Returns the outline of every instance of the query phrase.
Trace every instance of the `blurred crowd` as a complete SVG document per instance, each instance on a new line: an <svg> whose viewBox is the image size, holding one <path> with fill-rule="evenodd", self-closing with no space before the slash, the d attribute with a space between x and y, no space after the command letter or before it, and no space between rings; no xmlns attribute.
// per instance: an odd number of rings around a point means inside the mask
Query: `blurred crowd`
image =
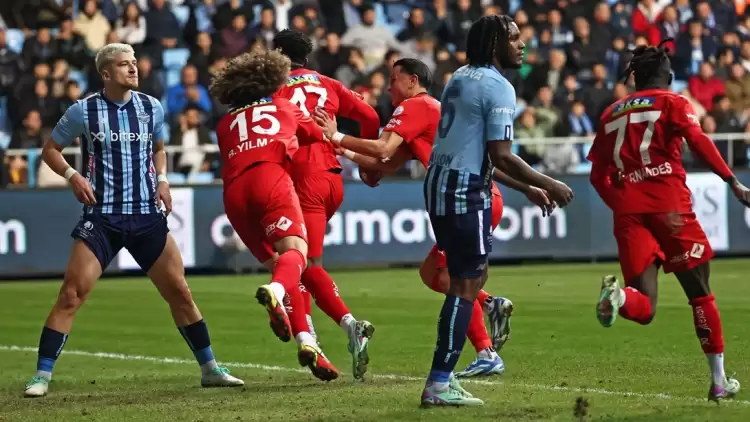
<svg viewBox="0 0 750 422"><path fill-rule="evenodd" d="M140 90L162 100L166 113L168 144L182 146L188 151L171 157L170 172L189 181L212 181L220 168L216 156L192 147L215 143L214 127L226 108L212 99L207 90L212 73L226 64L227 59L250 50L272 48L273 34L288 27L310 35L316 48L307 66L339 80L361 94L378 112L385 126L393 109L387 88L391 64L400 57L417 57L434 69L432 94L439 98L447 80L466 60L465 37L472 22L485 14L512 14L528 47L522 68L503 72L518 92L516 138L584 137L593 134L602 110L631 91L633 86L621 78L631 48L669 38L675 82L672 88L692 100L706 133L750 133L750 15L749 0L598 0L413 0L372 2L368 0L6 0L0 2L0 185L26 185L32 178L38 186L60 185L63 181L31 155L6 154L6 150L39 149L64 111L76 100L102 88L93 65L93 54L108 42L123 42L133 45L139 60ZM586 144L561 144L533 143L517 147L517 153L534 166L550 173L586 172ZM748 166L746 142L716 142L725 158L736 166ZM419 177L420 166L408 164L403 173ZM343 130L357 131L356 123L341 121ZM686 153L689 166L701 167Z"/></svg>

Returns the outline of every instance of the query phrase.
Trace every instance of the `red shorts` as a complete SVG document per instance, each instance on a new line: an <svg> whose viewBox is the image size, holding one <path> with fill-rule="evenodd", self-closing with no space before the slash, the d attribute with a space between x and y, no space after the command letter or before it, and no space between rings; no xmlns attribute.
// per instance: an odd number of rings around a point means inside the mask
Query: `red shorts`
<svg viewBox="0 0 750 422"><path fill-rule="evenodd" d="M502 218L503 212L503 199L499 192L495 193L493 190L492 207L492 227L493 231L499 224ZM447 268L447 261L445 253L439 249L437 244L433 246L428 255L436 255L437 259L436 269Z"/></svg>
<svg viewBox="0 0 750 422"><path fill-rule="evenodd" d="M632 214L616 216L614 220L614 232L618 247L619 259L626 284L640 275L652 264L663 265L665 273L687 271L711 259L714 255L707 238L694 213L661 213L659 214Z"/></svg>
<svg viewBox="0 0 750 422"><path fill-rule="evenodd" d="M298 199L290 176L280 164L264 162L249 168L224 188L224 208L230 222L243 242L257 259L262 263L274 258L275 252L273 243L288 236L295 236L306 239L306 230Z"/></svg>
<svg viewBox="0 0 750 422"><path fill-rule="evenodd" d="M307 173L294 176L294 182L308 235L308 258L315 258L323 256L324 238L327 230L328 222L343 202L344 192L344 183L340 174L327 171L322 172Z"/></svg>

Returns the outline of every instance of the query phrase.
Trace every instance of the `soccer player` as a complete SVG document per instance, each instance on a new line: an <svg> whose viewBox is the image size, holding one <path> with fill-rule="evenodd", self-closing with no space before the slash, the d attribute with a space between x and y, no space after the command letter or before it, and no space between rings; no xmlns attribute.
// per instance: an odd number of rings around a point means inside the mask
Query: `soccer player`
<svg viewBox="0 0 750 422"><path fill-rule="evenodd" d="M395 110L391 119L378 139L362 139L338 133L336 124L325 112L316 111L316 120L324 129L324 134L341 148L343 154L371 172L366 174L368 185L377 186L377 178L393 173L408 160L415 157L426 167L440 118L440 103L427 93L432 82L432 75L428 67L418 59L404 58L394 63L389 86ZM504 363L495 350L501 348L510 335L510 318L513 306L511 301L502 297L493 298L483 289L474 305L468 336L477 352L477 357L459 376L470 376L498 374L504 372ZM447 293L449 284L444 255L436 246L431 250L420 269L420 274L426 286L440 293ZM551 204L543 191L514 181L496 170L496 175L510 186L523 191L534 201L544 207ZM502 196L493 183L492 188L493 229L498 225L502 214ZM493 324L493 341L488 337L483 313L486 309Z"/></svg>
<svg viewBox="0 0 750 422"><path fill-rule="evenodd" d="M734 379L726 377L723 362L724 340L719 312L709 285L709 261L714 255L707 238L692 209L691 193L686 184L686 174L681 157L683 141L720 177L727 183L734 194L747 207L750 191L739 182L725 163L711 139L704 134L692 107L686 98L669 90L672 79L670 60L663 42L658 47L642 46L635 50L626 73L634 76L636 91L606 109L602 115L597 133L588 157L592 163L591 182L602 199L614 213L614 230L625 287L621 288L616 276L603 277L597 309L598 320L605 328L613 325L617 315L643 325L649 324L654 317L657 300L657 273L661 265L666 273L674 272L692 306L696 333L708 361L711 377L708 399L715 401L735 396L741 385Z"/></svg>
<svg viewBox="0 0 750 422"><path fill-rule="evenodd" d="M422 405L482 405L482 401L464 390L452 374L465 342L474 303L487 278L487 259L491 249L491 226L492 214L490 186L493 166L514 179L546 191L551 200L563 207L573 198L572 191L564 184L537 172L511 151L516 97L514 88L500 73L500 68L517 68L521 66L525 46L515 23L507 15L490 15L481 18L472 25L467 36L467 65L457 70L444 89L441 101L441 117L424 184L425 202L438 245L446 254L450 284L438 321L438 337L430 373L421 397Z"/></svg>
<svg viewBox="0 0 750 422"><path fill-rule="evenodd" d="M300 365L309 367L314 376L327 382L338 377L338 373L323 354L308 329L299 287L300 277L307 265L307 235L300 204L287 168L301 141L306 142L323 141L322 130L297 107L285 99L271 96L288 80L290 60L277 51L241 55L229 61L226 67L215 75L210 88L211 94L231 109L217 125L217 138L223 163L224 205L228 219L251 253L263 263L277 251L279 255L272 264L271 282L258 288L255 298L267 309L272 330L283 342L288 342L293 334L298 344L298 358Z"/></svg>
<svg viewBox="0 0 750 422"><path fill-rule="evenodd" d="M103 80L104 90L72 104L59 121L43 148L43 160L55 172L69 181L75 197L84 204L82 217L70 235L75 239L61 290L42 330L38 350L37 375L26 385L25 396L41 397L47 393L54 365L68 338L75 315L92 290L96 281L122 248L126 248L147 274L168 304L178 329L197 359L202 373L201 386L242 386L244 381L231 376L226 368L218 366L213 354L207 326L193 300L184 275L184 267L178 246L168 231L166 215L160 209L163 204L168 215L171 210L172 202L166 175L166 159L162 131L164 113L159 100L134 90L138 87L137 63L131 46L124 44L110 44L97 51L95 66ZM83 175L68 165L60 151L80 136L84 166Z"/></svg>
<svg viewBox="0 0 750 422"><path fill-rule="evenodd" d="M302 275L301 281L306 314L310 332L315 336L311 315L310 300L311 294L320 309L342 328L348 337L348 349L352 357L352 372L355 379L361 379L367 370L369 361L368 344L374 332L374 326L366 320L356 320L340 296L337 285L323 267L323 245L328 222L343 202L344 186L340 173L342 168L330 143L316 142L301 146L293 158L290 171L300 203L308 238L308 268ZM310 39L302 33L290 30L283 30L274 37L273 46L291 60L292 68L288 81L276 94L296 104L305 116L309 116L317 109L323 110L331 116L340 115L359 122L362 136L375 138L379 130L379 118L377 112L364 101L362 97L343 86L340 82L305 68L308 55L314 50Z"/></svg>

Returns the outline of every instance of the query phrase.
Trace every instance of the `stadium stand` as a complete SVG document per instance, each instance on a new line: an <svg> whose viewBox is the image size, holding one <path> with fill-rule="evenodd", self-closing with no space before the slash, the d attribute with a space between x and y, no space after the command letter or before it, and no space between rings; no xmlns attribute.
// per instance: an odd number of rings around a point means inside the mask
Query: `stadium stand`
<svg viewBox="0 0 750 422"><path fill-rule="evenodd" d="M386 123L392 111L387 86L389 63L400 57L417 57L433 67L435 83L432 92L438 99L450 74L465 62L465 37L468 24L484 14L509 13L516 19L528 47L524 67L506 74L518 91L516 134L522 141L514 150L535 167L554 173L586 173L589 167L584 157L602 109L627 94L633 85L619 78L632 47L670 37L675 78L672 89L688 97L695 104L706 131L722 142L720 149L733 166L747 166L750 126L750 13L745 12L746 1L594 0L535 1L523 0L417 0L395 1L341 0L322 2L311 0L56 0L57 9L46 3L40 11L29 5L0 19L0 42L0 149L10 149L22 156L35 156L22 151L42 146L29 143L29 139L43 139L71 102L102 87L92 66L95 48L105 42L120 41L133 45L141 62L141 90L162 99L168 119L165 135L169 141L183 132L199 130L182 124L183 108L196 105L201 113L201 125L211 131L225 107L206 97L169 103L170 92L182 92L194 85L201 93L209 86L211 73L225 64L227 56L255 49L267 49L274 33L287 27L299 30L311 35L316 47L309 66L340 80L365 97ZM183 173L170 166L175 183L206 183L214 180L219 164L209 157L212 145L202 146L213 173ZM39 111L44 125L38 137L24 122L31 111ZM185 84L183 68L190 63L197 72L197 81ZM12 173L11 183L26 184L36 178ZM422 174L407 166L401 174L418 177ZM80 88L67 95L69 80ZM342 129L357 130L350 122L342 122ZM40 95L39 79L49 95ZM356 179L357 169L346 172ZM728 147L727 139L740 139Z"/></svg>

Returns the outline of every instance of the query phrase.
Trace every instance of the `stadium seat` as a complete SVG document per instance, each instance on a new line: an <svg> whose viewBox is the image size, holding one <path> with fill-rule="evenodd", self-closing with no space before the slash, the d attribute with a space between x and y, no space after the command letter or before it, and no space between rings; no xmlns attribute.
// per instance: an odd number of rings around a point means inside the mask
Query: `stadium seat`
<svg viewBox="0 0 750 422"><path fill-rule="evenodd" d="M187 182L187 178L181 173L167 173L167 178L170 184L186 184Z"/></svg>
<svg viewBox="0 0 750 422"><path fill-rule="evenodd" d="M190 50L185 48L178 48L174 49L168 49L164 51L163 56L163 65L166 70L179 70L184 67L188 60L190 55Z"/></svg>
<svg viewBox="0 0 750 422"><path fill-rule="evenodd" d="M190 17L190 7L183 5L172 5L172 11L178 22L180 26L180 28L184 28L186 24Z"/></svg>
<svg viewBox="0 0 750 422"><path fill-rule="evenodd" d="M397 22L387 23L386 26L391 33L397 34L407 27L405 21L400 21L402 22Z"/></svg>
<svg viewBox="0 0 750 422"><path fill-rule="evenodd" d="M15 53L20 54L22 50L24 43L25 39L25 35L23 31L19 29L11 28L6 30L6 42L9 49Z"/></svg>
<svg viewBox="0 0 750 422"><path fill-rule="evenodd" d="M166 87L171 87L179 84L181 79L181 71L178 69L172 69L165 72L165 77L164 81Z"/></svg>
<svg viewBox="0 0 750 422"><path fill-rule="evenodd" d="M587 161L579 164L576 167L573 171L574 174L586 174L590 173L591 169L591 163Z"/></svg>
<svg viewBox="0 0 750 422"><path fill-rule="evenodd" d="M672 82L671 88L673 92L678 92L678 93L688 88L688 84L686 81L678 80L674 79Z"/></svg>
<svg viewBox="0 0 750 422"><path fill-rule="evenodd" d="M387 19L392 23L405 22L408 18L410 10L410 6L400 3L390 3L385 7Z"/></svg>
<svg viewBox="0 0 750 422"><path fill-rule="evenodd" d="M11 134L3 131L0 131L0 149L7 149L7 148L11 141Z"/></svg>
<svg viewBox="0 0 750 422"><path fill-rule="evenodd" d="M86 73L84 73L80 71L71 69L70 72L70 79L76 81L79 85L81 89L81 92L86 92L86 91L88 84L87 78L85 74Z"/></svg>
<svg viewBox="0 0 750 422"><path fill-rule="evenodd" d="M211 131L210 133L210 137L211 137L213 143L216 144L218 143L218 140L217 135L215 131Z"/></svg>
<svg viewBox="0 0 750 422"><path fill-rule="evenodd" d="M188 177L188 183L193 184L209 184L213 183L214 179L213 173L209 172L202 172L198 173L192 174Z"/></svg>
<svg viewBox="0 0 750 422"><path fill-rule="evenodd" d="M382 3L375 3L374 6L375 11L376 15L375 23L378 25L387 25L388 21L384 7Z"/></svg>
<svg viewBox="0 0 750 422"><path fill-rule="evenodd" d="M254 19L252 24L250 25L253 26L258 25L260 22L260 16L263 8L263 4L257 4L253 6Z"/></svg>
<svg viewBox="0 0 750 422"><path fill-rule="evenodd" d="M164 141L165 144L169 144L171 136L171 130L168 122L165 121L162 126L162 133Z"/></svg>

